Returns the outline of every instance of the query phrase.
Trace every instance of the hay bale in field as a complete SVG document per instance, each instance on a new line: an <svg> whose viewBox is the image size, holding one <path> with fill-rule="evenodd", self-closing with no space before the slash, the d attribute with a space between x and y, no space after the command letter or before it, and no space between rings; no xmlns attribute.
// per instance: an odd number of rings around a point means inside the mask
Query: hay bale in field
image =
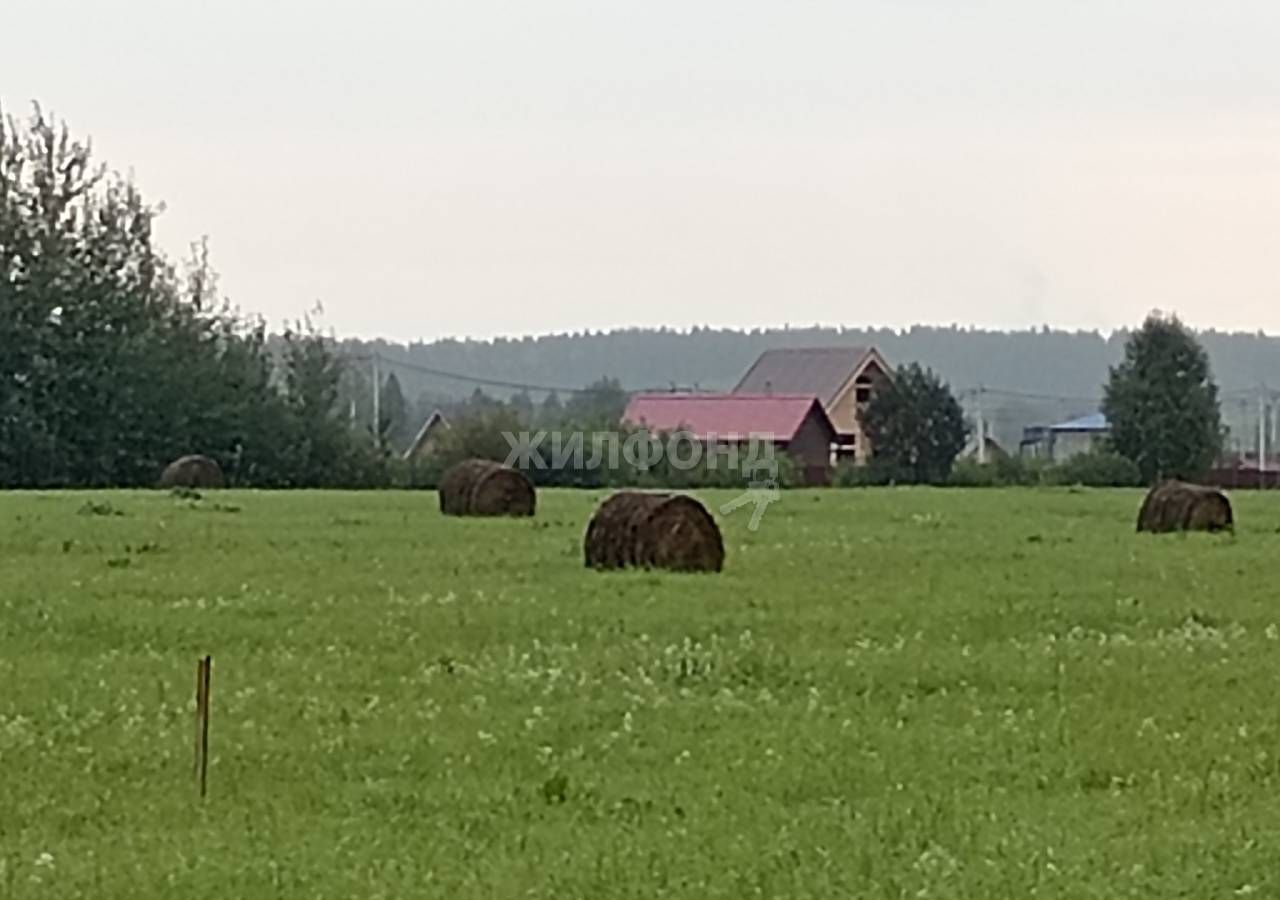
<svg viewBox="0 0 1280 900"><path fill-rule="evenodd" d="M677 571L722 571L725 553L721 533L713 518L703 505L693 498L685 495L626 491L614 494L599 507L587 529L584 545L586 567L601 569L615 569L633 567L667 569Z"/></svg>
<svg viewBox="0 0 1280 900"><path fill-rule="evenodd" d="M536 508L536 494L533 485L523 473L489 460L467 460L455 466L446 473L439 486L440 507L442 514L460 516L533 516Z"/></svg>
<svg viewBox="0 0 1280 900"><path fill-rule="evenodd" d="M216 461L203 455L188 455L173 461L162 472L159 483L162 488L216 489L224 486L225 482L222 470Z"/></svg>
<svg viewBox="0 0 1280 900"><path fill-rule="evenodd" d="M494 463L482 460L467 460L454 466L447 471L441 481L438 488L441 512L446 515L466 515L469 507L470 490L483 472Z"/></svg>
<svg viewBox="0 0 1280 900"><path fill-rule="evenodd" d="M1182 531L1201 531L1216 532L1234 529L1233 511L1229 499L1219 489L1175 481L1167 481L1150 490L1139 512L1138 532L1163 533Z"/></svg>

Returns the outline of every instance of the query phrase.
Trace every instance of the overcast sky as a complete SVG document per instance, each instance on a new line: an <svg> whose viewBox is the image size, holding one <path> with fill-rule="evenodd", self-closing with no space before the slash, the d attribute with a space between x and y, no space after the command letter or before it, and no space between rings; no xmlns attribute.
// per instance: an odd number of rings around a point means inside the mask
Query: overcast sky
<svg viewBox="0 0 1280 900"><path fill-rule="evenodd" d="M158 230L173 255L206 233L229 297L276 323L320 301L338 333L406 339L664 325L907 325L919 323L1110 328L1136 322L1152 307L1176 310L1195 326L1280 332L1280 4L1272 0L892 0L681 2L425 0L227 0L198 4L165 0L8 0L0 58L0 100L12 114L38 98L166 208Z"/></svg>

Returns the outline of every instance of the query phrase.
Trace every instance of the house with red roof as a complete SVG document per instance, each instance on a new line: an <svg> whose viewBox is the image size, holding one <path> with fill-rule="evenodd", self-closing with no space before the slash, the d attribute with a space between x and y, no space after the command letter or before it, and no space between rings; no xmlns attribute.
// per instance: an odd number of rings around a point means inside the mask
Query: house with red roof
<svg viewBox="0 0 1280 900"><path fill-rule="evenodd" d="M824 484L829 480L832 449L838 435L818 398L814 395L773 393L761 394L642 393L633 395L624 414L624 422L662 433L687 432L698 442L745 445L752 439L768 441L776 450L786 452L806 484Z"/></svg>

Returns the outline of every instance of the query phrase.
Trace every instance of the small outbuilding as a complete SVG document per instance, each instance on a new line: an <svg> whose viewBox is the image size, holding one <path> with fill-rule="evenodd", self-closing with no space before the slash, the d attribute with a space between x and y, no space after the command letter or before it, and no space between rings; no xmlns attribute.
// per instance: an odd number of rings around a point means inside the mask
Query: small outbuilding
<svg viewBox="0 0 1280 900"><path fill-rule="evenodd" d="M1019 452L1023 457L1043 459L1051 463L1061 463L1075 456L1094 450L1109 437L1111 428L1105 414L1097 412L1049 426L1036 426L1025 429Z"/></svg>

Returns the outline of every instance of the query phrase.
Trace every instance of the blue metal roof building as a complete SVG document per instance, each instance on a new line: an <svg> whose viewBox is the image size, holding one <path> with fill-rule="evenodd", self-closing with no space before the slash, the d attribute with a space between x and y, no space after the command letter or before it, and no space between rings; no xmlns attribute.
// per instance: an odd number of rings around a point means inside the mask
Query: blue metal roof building
<svg viewBox="0 0 1280 900"><path fill-rule="evenodd" d="M1098 412L1050 426L1050 430L1055 433L1070 432L1097 432L1108 433L1110 429L1109 423L1104 413Z"/></svg>
<svg viewBox="0 0 1280 900"><path fill-rule="evenodd" d="M1110 426L1104 413L1097 412L1052 425L1025 428L1019 451L1023 457L1042 458L1054 463L1059 463L1076 455L1094 450L1110 434Z"/></svg>

